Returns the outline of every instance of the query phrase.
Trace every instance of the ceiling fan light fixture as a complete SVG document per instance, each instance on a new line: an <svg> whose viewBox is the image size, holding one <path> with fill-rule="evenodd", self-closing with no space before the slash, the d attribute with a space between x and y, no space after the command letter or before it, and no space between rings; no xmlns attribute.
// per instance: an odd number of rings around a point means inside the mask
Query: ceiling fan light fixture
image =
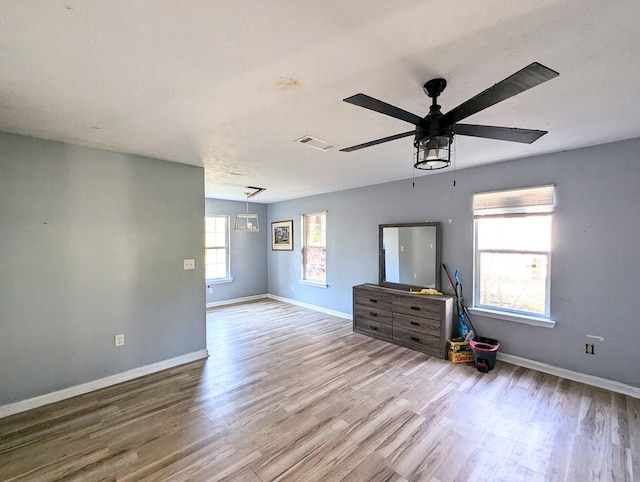
<svg viewBox="0 0 640 482"><path fill-rule="evenodd" d="M453 136L438 136L434 137L427 137L416 141L416 151L414 168L422 170L436 170L448 167L451 163L451 147L453 140Z"/></svg>

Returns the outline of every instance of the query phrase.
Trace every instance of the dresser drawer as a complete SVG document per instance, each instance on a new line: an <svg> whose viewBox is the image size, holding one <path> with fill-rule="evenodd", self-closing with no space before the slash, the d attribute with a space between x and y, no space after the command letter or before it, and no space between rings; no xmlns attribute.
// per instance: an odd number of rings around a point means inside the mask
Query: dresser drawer
<svg viewBox="0 0 640 482"><path fill-rule="evenodd" d="M377 308L383 310L392 311L392 295L380 292L379 290L358 287L354 289L354 294L355 304L358 305Z"/></svg>
<svg viewBox="0 0 640 482"><path fill-rule="evenodd" d="M430 335L433 336L440 337L441 325L439 321L428 318L423 318L395 313L393 315L393 327L405 330L409 330Z"/></svg>
<svg viewBox="0 0 640 482"><path fill-rule="evenodd" d="M392 323L392 315L390 311L381 309L377 307L361 306L356 306L356 316L361 319L365 319L376 322L391 325Z"/></svg>
<svg viewBox="0 0 640 482"><path fill-rule="evenodd" d="M374 336L384 338L390 340L392 339L393 333L392 326L389 324L382 323L363 317L356 315L355 326L354 326L356 330L365 332Z"/></svg>
<svg viewBox="0 0 640 482"><path fill-rule="evenodd" d="M393 340L402 345L442 358L443 356L442 350L440 349L441 341L440 337L438 337L410 330L394 327L393 330Z"/></svg>
<svg viewBox="0 0 640 482"><path fill-rule="evenodd" d="M431 319L439 321L442 319L442 304L440 301L427 298L422 295L408 295L404 296L398 296L393 299L392 312Z"/></svg>

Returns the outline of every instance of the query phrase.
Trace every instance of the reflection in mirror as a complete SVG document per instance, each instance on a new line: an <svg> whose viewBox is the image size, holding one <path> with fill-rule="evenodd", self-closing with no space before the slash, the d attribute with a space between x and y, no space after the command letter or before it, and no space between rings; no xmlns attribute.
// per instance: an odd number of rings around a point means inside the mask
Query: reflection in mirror
<svg viewBox="0 0 640 482"><path fill-rule="evenodd" d="M415 223L409 224L380 225L380 259L379 263L380 285L404 289L411 288L431 288L440 289L440 223Z"/></svg>

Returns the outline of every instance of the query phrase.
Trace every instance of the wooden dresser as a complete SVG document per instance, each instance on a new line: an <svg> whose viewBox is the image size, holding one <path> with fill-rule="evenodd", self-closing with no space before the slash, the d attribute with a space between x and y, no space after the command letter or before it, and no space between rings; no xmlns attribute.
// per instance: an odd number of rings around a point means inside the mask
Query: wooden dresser
<svg viewBox="0 0 640 482"><path fill-rule="evenodd" d="M453 298L449 296L433 296L412 294L408 292L369 284L353 286L353 330L357 332L441 358L447 358L447 340L453 337L453 327L452 318Z"/></svg>

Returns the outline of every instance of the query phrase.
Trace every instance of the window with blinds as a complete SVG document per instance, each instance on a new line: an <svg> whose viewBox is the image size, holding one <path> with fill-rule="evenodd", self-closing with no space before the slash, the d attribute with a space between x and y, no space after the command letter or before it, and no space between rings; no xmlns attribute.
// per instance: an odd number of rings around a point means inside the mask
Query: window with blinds
<svg viewBox="0 0 640 482"><path fill-rule="evenodd" d="M474 194L473 200L474 220L474 307L548 318L550 315L550 273L552 226L552 218L555 205L555 186L540 186L527 188Z"/></svg>

